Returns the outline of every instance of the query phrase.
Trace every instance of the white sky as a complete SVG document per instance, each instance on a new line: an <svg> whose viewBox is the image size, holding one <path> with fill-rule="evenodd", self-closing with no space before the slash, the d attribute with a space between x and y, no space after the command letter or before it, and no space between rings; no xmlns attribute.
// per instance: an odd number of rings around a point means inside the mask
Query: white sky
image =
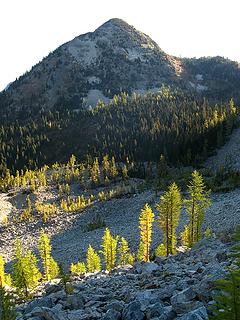
<svg viewBox="0 0 240 320"><path fill-rule="evenodd" d="M0 0L0 91L9 83L14 80L38 62L51 51L60 45L83 33L93 31L104 22L112 18L121 18L139 30L147 34L155 40L164 51L172 55L188 57L211 56L220 55L240 62L240 0L119 0Z"/></svg>

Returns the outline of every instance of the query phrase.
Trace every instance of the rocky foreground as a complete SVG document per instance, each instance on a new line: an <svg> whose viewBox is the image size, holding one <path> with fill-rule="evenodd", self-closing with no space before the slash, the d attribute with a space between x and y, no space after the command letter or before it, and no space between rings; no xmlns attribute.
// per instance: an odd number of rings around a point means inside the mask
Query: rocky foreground
<svg viewBox="0 0 240 320"><path fill-rule="evenodd" d="M38 293L39 297L31 302L18 307L18 320L77 320L81 319L88 320L98 319L111 320L141 320L145 319L164 320L178 319L185 320L204 320L208 318L211 306L214 302L214 281L225 276L227 267L231 266L232 262L228 255L232 244L224 244L219 239L203 239L190 251L167 258L157 258L154 262L143 264L138 263L131 267L118 268L109 273L105 271L80 277L74 278L71 283L74 291L67 296L59 282L46 284Z"/></svg>

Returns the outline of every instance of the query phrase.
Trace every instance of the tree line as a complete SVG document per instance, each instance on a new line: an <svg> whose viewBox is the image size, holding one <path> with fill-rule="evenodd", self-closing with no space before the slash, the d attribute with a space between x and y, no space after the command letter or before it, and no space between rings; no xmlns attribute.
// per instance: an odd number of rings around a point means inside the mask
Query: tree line
<svg viewBox="0 0 240 320"><path fill-rule="evenodd" d="M5 226L7 227L12 223L16 223L24 221L32 221L36 219L41 219L46 223L52 218L60 214L60 210L67 213L72 213L79 212L84 210L98 201L106 201L124 194L131 193L131 189L126 183L129 178L129 171L133 166L127 158L125 163L117 164L114 157L110 157L105 154L102 159L94 158L90 158L85 162L78 162L73 154L66 164L54 163L51 167L45 166L38 170L17 171L15 175L11 174L8 169L4 178L0 179L0 190L6 192L12 189L19 190L27 194L25 207L21 212L19 216L9 217L5 217ZM52 188L56 189L58 193L56 201L52 203L41 203L37 201L32 204L31 194L38 190L48 190ZM72 184L77 185L83 194L75 197L71 196L71 188ZM108 190L98 192L94 194L94 190L99 187L108 187ZM121 182L121 186L115 186L116 181Z"/></svg>
<svg viewBox="0 0 240 320"><path fill-rule="evenodd" d="M37 169L45 164L50 165L56 162L66 162L72 153L82 160L86 160L88 156L101 158L108 153L110 157L114 156L117 161L125 160L127 156L132 161L157 161L162 153L170 164L180 163L185 164L197 164L207 157L209 153L224 143L236 124L238 111L232 99L227 103L218 103L194 96L178 89L174 90L164 87L156 94L147 94L143 96L135 94L131 96L125 93L115 96L108 105L100 101L95 109L72 111L63 108L57 108L47 111L41 111L37 117L29 110L30 114L28 121L22 120L6 122L2 121L0 128L0 172L3 176L8 168L14 174L17 170L26 169Z"/></svg>

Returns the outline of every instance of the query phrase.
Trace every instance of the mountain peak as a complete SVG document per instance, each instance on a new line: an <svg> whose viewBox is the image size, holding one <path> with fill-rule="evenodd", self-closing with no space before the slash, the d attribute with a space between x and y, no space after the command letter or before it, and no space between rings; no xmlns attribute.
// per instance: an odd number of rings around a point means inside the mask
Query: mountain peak
<svg viewBox="0 0 240 320"><path fill-rule="evenodd" d="M99 27L96 30L96 31L100 29L109 28L113 27L113 26L117 27L126 28L130 28L134 29L133 27L128 24L128 23L123 20L119 18L113 18L109 20L104 23Z"/></svg>
<svg viewBox="0 0 240 320"><path fill-rule="evenodd" d="M211 87L204 69L208 69L209 60L203 59L191 61L174 57L167 54L147 35L136 29L120 18L112 18L101 25L95 31L80 35L59 47L45 58L28 72L6 89L4 95L0 96L0 114L5 109L19 110L19 104L22 110L36 108L50 109L56 106L68 105L75 109L80 109L89 105L95 106L99 99L107 103L115 94L124 91L129 93L133 92L144 93L148 91L155 92L161 88L162 84L188 87L192 90L203 91ZM219 66L225 75L226 64L218 60L213 60L212 64ZM236 79L239 79L239 68L232 66L236 75ZM222 77L218 81L222 84Z"/></svg>
<svg viewBox="0 0 240 320"><path fill-rule="evenodd" d="M133 48L137 48L141 50L144 48L147 48L151 50L155 50L160 51L160 49L156 43L148 36L140 31L136 29L123 20L118 18L112 18L104 23L99 27L92 33L92 37L96 39L102 38L106 39L111 42L111 45L117 47L126 49L127 48L131 49Z"/></svg>
<svg viewBox="0 0 240 320"><path fill-rule="evenodd" d="M119 35L126 36L124 37L138 38L143 36L143 33L140 32L123 20L118 18L112 18L104 23L96 29L93 33L94 35L99 36L106 35L104 36L109 36L115 38Z"/></svg>

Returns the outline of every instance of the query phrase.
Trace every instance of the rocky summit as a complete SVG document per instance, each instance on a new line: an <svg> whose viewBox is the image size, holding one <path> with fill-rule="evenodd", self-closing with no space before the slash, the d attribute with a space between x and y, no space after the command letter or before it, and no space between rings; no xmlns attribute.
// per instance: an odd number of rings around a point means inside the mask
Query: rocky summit
<svg viewBox="0 0 240 320"><path fill-rule="evenodd" d="M211 306L214 302L214 281L223 278L226 274L226 268L231 266L233 262L227 257L232 244L225 244L218 240L213 238L203 240L190 251L166 258L158 258L153 262L143 264L138 262L132 267L117 268L110 272L104 271L73 278L71 282L72 290L71 294L66 294L58 280L43 284L36 294L36 299L31 302L23 304L18 307L18 320L66 320L76 320L80 319L91 320L95 319L114 320L142 320L146 319L163 320L207 320L211 311Z"/></svg>
<svg viewBox="0 0 240 320"><path fill-rule="evenodd" d="M61 46L52 52L38 64L33 66L31 70L9 85L7 89L0 94L0 103L2 116L9 112L24 110L27 115L34 110L37 114L40 110L46 110L61 106L75 110L97 105L99 99L105 103L110 101L114 95L124 91L130 94L134 92L142 94L149 92L158 92L163 85L169 85L214 98L239 98L237 89L240 84L240 71L238 63L220 57L195 59L183 59L172 56L164 52L150 37L139 31L122 20L114 18L108 21L94 31L79 36Z"/></svg>

